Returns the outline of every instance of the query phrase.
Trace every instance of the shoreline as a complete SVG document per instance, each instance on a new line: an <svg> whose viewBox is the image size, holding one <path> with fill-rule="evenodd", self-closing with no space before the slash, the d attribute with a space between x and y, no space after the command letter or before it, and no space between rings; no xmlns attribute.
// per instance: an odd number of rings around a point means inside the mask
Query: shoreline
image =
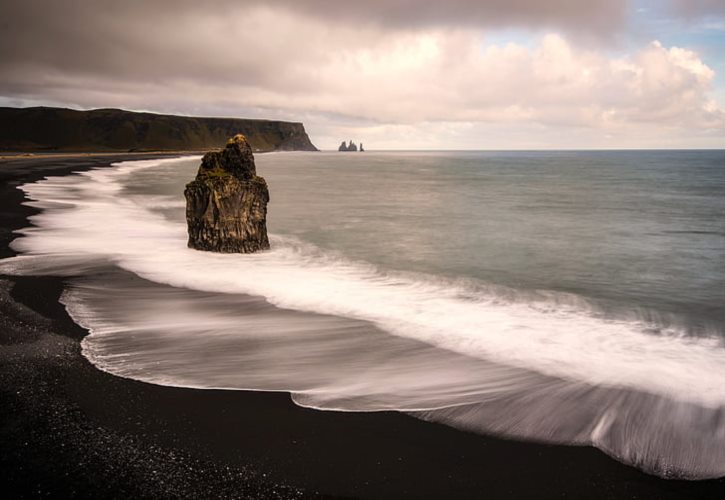
<svg viewBox="0 0 725 500"><path fill-rule="evenodd" d="M412 497L619 498L716 498L725 496L725 479L692 482L661 480L619 463L594 448L535 444L467 433L395 412L351 413L317 411L296 406L287 393L187 389L153 385L115 377L95 368L80 353L80 340L87 333L70 319L58 299L64 285L61 277L0 277L0 304L4 329L0 329L0 408L3 451L1 479L6 491L15 491L19 497L55 496L106 497L130 496L157 497L182 496L283 498L325 495L355 497ZM15 255L7 246L15 237L11 231L28 225L27 218L38 210L20 204L24 198L17 185L52 175L63 175L119 161L179 156L183 153L100 153L63 156L25 156L0 159L1 194L0 209L0 258Z"/></svg>
<svg viewBox="0 0 725 500"><path fill-rule="evenodd" d="M131 156L134 159L152 159L161 157L174 156L201 155L208 151L204 150L159 150L157 151L148 151L126 152L118 151L96 152L87 152L81 151L75 152L53 151L44 152L40 151L25 152L21 151L0 151L0 162L10 162L24 160L70 159L72 160L87 159L113 158L120 157L126 159Z"/></svg>

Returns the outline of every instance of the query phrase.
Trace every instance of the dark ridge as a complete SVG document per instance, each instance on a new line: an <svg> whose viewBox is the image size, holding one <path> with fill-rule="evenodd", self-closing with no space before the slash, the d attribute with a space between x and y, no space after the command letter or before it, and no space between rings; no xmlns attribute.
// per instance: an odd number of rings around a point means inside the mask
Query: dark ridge
<svg viewBox="0 0 725 500"><path fill-rule="evenodd" d="M252 119L191 117L133 112L117 109L99 109L87 111L47 107L16 108L0 107L0 151L47 151L98 152L183 151L204 150L223 147L228 138L240 133L246 136L254 151L316 151L307 134L302 123Z"/></svg>

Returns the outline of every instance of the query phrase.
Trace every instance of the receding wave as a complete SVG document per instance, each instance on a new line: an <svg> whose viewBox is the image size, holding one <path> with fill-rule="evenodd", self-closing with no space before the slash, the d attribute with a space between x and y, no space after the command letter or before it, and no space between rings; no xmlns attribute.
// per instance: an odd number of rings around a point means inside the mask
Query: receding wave
<svg viewBox="0 0 725 500"><path fill-rule="evenodd" d="M122 180L133 171L158 165L158 161L121 163L117 168L46 180L23 187L36 206L45 209L13 245L24 255L1 262L0 269L7 273L58 273L76 277L62 298L73 318L92 332L83 342L84 354L99 367L115 374L161 384L208 388L290 391L298 404L316 408L355 411L400 410L462 428L561 443L592 444L623 461L666 477L718 477L725 474L725 350L720 332L692 332L647 310L615 315L582 297L543 291L519 291L477 282L387 271L328 252L292 238L273 236L273 251L252 255L219 255L186 249L186 227L148 209L143 196L123 196ZM151 207L174 208L175 200L153 199Z"/></svg>

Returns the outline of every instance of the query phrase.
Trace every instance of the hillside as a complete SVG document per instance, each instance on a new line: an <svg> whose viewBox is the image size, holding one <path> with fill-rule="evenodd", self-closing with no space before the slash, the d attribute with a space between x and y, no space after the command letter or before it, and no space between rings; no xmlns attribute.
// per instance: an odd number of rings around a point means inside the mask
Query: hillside
<svg viewBox="0 0 725 500"><path fill-rule="evenodd" d="M255 151L290 151L295 150L316 151L301 123L252 119L191 117L132 112L118 109L101 109L86 111L46 107L20 108L0 107L0 151L138 151L161 150L202 150L223 146L228 138L240 133L244 134Z"/></svg>

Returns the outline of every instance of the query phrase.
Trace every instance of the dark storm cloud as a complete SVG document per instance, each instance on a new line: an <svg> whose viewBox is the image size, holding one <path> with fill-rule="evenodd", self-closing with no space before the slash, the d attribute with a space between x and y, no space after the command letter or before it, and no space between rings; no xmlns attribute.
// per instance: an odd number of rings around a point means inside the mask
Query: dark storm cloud
<svg viewBox="0 0 725 500"><path fill-rule="evenodd" d="M179 79L279 88L286 87L292 91L313 90L316 83L302 77L291 62L315 64L328 59L336 50L351 47L373 47L392 32L453 27L517 27L554 29L565 32L605 33L621 23L625 12L625 0L459 0L438 1L376 0L349 2L322 0L215 0L202 2L189 0L3 0L0 4L0 71L4 76L0 83L0 95L42 97L50 87L55 95L70 93L84 80L86 87L108 93L123 92L125 83L142 82L151 85ZM269 24L268 34L259 36L260 27L247 25L260 21L251 14L261 9L266 12L265 22ZM257 37L251 40L244 31L254 31ZM326 35L327 29L338 29L335 36ZM284 71L279 70L282 59L286 62ZM276 17L288 28L277 26ZM301 43L289 43L295 36Z"/></svg>
<svg viewBox="0 0 725 500"><path fill-rule="evenodd" d="M4 0L2 10L5 18L32 21L39 26L62 21L67 22L75 20L76 25L93 29L92 22L117 17L121 20L145 17L160 21L166 18L212 12L222 17L241 7L263 6L274 9L292 9L319 19L356 24L369 23L402 28L449 25L461 26L504 27L515 26L556 28L566 30L612 29L624 22L628 0L462 0L373 0L348 2L336 0L209 0L205 1L179 0L126 0L122 1L100 0Z"/></svg>
<svg viewBox="0 0 725 500"><path fill-rule="evenodd" d="M353 26L377 26L396 29L451 26L458 27L478 26L483 28L518 27L550 29L578 32L602 32L614 29L623 23L626 11L626 0L451 0L444 1L416 0L373 0L349 2L321 0L213 0L204 2L188 0L4 0L0 4L1 41L0 52L4 59L31 56L47 60L65 59L70 66L83 65L84 59L90 57L90 62L112 64L120 58L143 56L142 47L163 48L166 37L177 38L181 35L194 38L194 30L185 33L173 32L173 26L185 27L184 21L197 18L202 23L209 19L237 21L243 24L245 8L265 7L272 10L297 12L314 20Z"/></svg>
<svg viewBox="0 0 725 500"><path fill-rule="evenodd" d="M215 0L202 2L187 0L62 0L4 0L0 4L0 56L4 66L15 61L45 64L61 67L69 71L86 69L112 71L133 66L139 70L163 74L175 61L156 56L184 56L168 49L179 48L178 40L184 36L189 41L182 45L191 63L213 71L215 54L198 57L196 48L202 49L208 43L203 39L205 24L217 22L220 30L229 30L231 50L234 41L230 24L235 23L244 30L245 8L261 7L281 12L293 11L310 19L331 24L404 30L428 27L518 27L552 29L568 32L603 33L620 25L624 20L626 0L462 0L432 1L410 0L375 0L348 2L324 0ZM199 33L194 28L194 19L199 21ZM271 40L260 40L261 46Z"/></svg>
<svg viewBox="0 0 725 500"><path fill-rule="evenodd" d="M442 25L469 26L515 26L555 28L574 31L587 30L603 31L615 28L625 20L627 0L617 0L473 0L424 1L416 0L370 0L363 2L345 2L325 0L283 0L272 3L285 5L298 11L329 18L341 22L372 22L395 27L437 26Z"/></svg>

